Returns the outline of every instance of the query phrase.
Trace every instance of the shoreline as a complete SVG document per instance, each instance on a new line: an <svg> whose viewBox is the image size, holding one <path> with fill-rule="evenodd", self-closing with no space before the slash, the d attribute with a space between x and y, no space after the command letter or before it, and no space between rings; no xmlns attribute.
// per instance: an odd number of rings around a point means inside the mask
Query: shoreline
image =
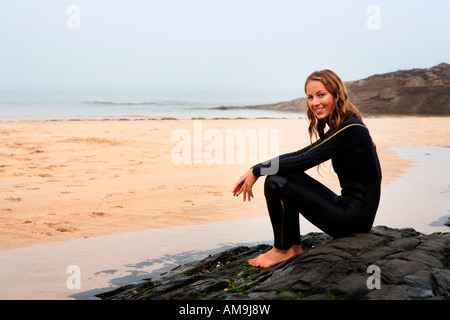
<svg viewBox="0 0 450 320"><path fill-rule="evenodd" d="M176 166L169 157L176 143L171 140L171 134L178 129L184 129L193 134L193 120L137 121L74 121L62 120L39 122L0 122L0 134L5 144L0 150L4 160L0 168L0 176L7 178L7 184L0 185L0 219L2 223L0 251L28 246L33 244L99 236L179 225L197 225L212 222L226 222L266 216L266 209L261 187L262 183L255 185L255 199L249 204L231 196L231 188L237 179L252 164L193 164ZM439 145L448 147L448 131L445 126L446 117L407 117L409 119L390 117L364 119L376 143L383 168L383 185L387 185L401 177L409 167L414 166L414 160L401 158L391 148L406 145ZM224 133L228 129L279 129L280 153L296 150L309 143L305 119L201 119L203 133L210 129ZM334 173L328 165L318 174L314 167L309 173L338 193L339 188Z"/></svg>
<svg viewBox="0 0 450 320"><path fill-rule="evenodd" d="M39 119L29 120L25 119L13 120L0 120L0 123L24 123L31 122L29 123L44 122L81 122L86 121L90 122L117 121L131 121L129 122L138 121L190 121L199 120L212 121L231 120L229 121L240 120L297 120L306 119L306 113L300 113L292 111L279 111L280 113L284 113L288 115L298 115L298 117L279 117L271 116L243 117L240 116L236 117L214 117L210 118L206 117L192 117L188 118L166 117L157 118L155 117L135 116L131 117L124 116L120 116L108 118L109 117L89 118L66 118L44 119ZM363 120L377 118L450 118L450 114L445 114L441 115L437 114L362 114ZM248 107L230 107L230 109L239 108L245 109ZM269 109L262 109L265 110L272 111Z"/></svg>

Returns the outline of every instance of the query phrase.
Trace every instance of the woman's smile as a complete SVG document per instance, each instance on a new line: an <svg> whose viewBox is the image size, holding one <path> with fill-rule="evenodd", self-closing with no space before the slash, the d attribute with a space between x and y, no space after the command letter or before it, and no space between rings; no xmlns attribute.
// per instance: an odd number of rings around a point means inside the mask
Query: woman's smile
<svg viewBox="0 0 450 320"><path fill-rule="evenodd" d="M316 113L320 113L326 108L323 106L318 106L320 107L315 107L314 110Z"/></svg>

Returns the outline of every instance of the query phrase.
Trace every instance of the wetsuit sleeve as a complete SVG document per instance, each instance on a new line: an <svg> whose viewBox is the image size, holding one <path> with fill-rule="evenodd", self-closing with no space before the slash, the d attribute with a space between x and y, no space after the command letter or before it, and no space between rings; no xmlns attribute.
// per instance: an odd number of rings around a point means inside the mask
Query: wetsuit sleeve
<svg viewBox="0 0 450 320"><path fill-rule="evenodd" d="M323 141L317 144L292 153L285 154L254 166L252 171L255 176L258 177L269 171L260 170L263 168L269 168L274 166L278 166L276 174L286 174L303 172L313 167L330 159L338 153L353 146L358 143L361 143L361 136L368 136L368 132L364 125L352 123L345 126L339 127ZM270 174L275 174L274 171Z"/></svg>
<svg viewBox="0 0 450 320"><path fill-rule="evenodd" d="M265 168L269 167L272 163L277 162L277 164L279 160L297 156L311 149L318 142L316 142L312 145L307 146L300 150L284 154L283 154L279 156L263 162L254 166L251 168L254 175L258 177L264 174L261 173L261 168Z"/></svg>
<svg viewBox="0 0 450 320"><path fill-rule="evenodd" d="M278 159L283 159L291 157L300 155L301 154L306 152L311 149L314 145L310 145L306 147L297 151L296 151L289 153L284 154L279 156Z"/></svg>

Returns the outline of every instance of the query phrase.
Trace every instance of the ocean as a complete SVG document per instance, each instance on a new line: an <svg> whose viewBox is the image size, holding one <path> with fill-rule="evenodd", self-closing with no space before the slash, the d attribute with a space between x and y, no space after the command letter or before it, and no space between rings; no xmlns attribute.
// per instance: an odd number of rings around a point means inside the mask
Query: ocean
<svg viewBox="0 0 450 320"><path fill-rule="evenodd" d="M305 114L266 110L244 109L235 109L223 110L214 108L224 106L245 106L276 103L283 101L288 101L301 97L300 93L242 92L198 92L188 91L184 92L176 91L122 91L73 91L68 92L58 91L0 91L0 121L35 121L58 120L111 120L124 119L128 120L173 118L182 119L203 118L207 119L218 118L258 118L262 117L273 118L302 118Z"/></svg>

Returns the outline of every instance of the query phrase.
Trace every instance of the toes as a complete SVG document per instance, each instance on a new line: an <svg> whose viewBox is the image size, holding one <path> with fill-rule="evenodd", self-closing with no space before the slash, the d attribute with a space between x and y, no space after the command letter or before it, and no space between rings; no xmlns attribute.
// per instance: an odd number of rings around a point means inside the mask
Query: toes
<svg viewBox="0 0 450 320"><path fill-rule="evenodd" d="M246 261L252 266L255 266L255 262L256 264L255 259L254 257L253 259L250 259Z"/></svg>
<svg viewBox="0 0 450 320"><path fill-rule="evenodd" d="M251 266L255 267L259 267L261 263L260 262L258 258L260 257L258 255L258 257L251 259L248 260L248 262Z"/></svg>

